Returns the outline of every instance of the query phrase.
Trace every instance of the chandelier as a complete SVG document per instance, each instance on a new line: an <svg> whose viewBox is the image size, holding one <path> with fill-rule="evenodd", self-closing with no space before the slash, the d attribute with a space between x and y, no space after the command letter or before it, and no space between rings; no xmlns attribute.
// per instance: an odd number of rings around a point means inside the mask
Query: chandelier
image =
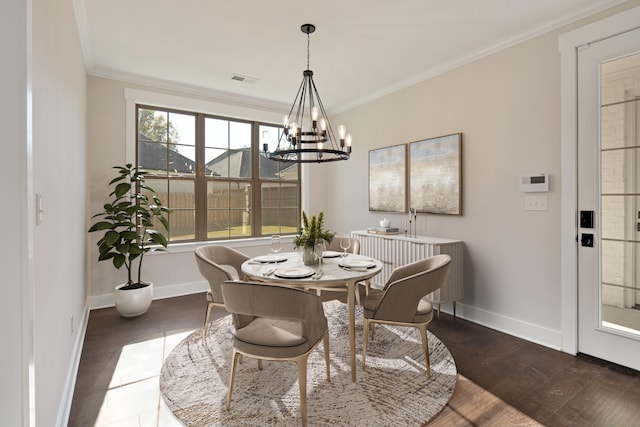
<svg viewBox="0 0 640 427"><path fill-rule="evenodd" d="M346 134L346 127L341 125L338 128L338 140L336 138L313 80L313 71L309 69L309 58L310 34L315 31L315 26L311 24L305 24L301 26L301 31L307 35L307 69L303 71L303 79L289 113L284 116L284 129L278 141L276 149L268 153L268 143L263 143L263 149L266 155L271 159L284 162L316 163L346 160L350 158L352 138L350 134Z"/></svg>

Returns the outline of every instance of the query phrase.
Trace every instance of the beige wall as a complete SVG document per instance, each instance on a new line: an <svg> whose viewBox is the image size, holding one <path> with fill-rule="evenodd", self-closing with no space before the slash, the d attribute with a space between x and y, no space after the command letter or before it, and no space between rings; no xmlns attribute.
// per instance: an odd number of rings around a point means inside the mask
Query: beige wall
<svg viewBox="0 0 640 427"><path fill-rule="evenodd" d="M2 157L2 235L3 239L0 269L0 297L2 329L0 424L10 426L44 425L66 426L83 336L82 326L87 320L85 276L86 234L86 77L71 1L37 1L12 0L3 3L0 19L0 49L2 53L0 122L3 130ZM36 194L42 195L44 211L41 224L36 226L34 210Z"/></svg>
<svg viewBox="0 0 640 427"><path fill-rule="evenodd" d="M384 217L391 219L393 225L404 227L405 215L368 212L368 150L459 132L463 132L463 213L462 217L422 214L418 217L418 234L465 240L465 296L459 313L472 320L558 349L561 345L560 189L561 185L560 120L560 59L558 49L558 34L637 5L639 1L632 1L571 25L535 38L413 86L337 115L333 120L345 124L354 136L354 152L348 166L344 164L328 165L325 180L317 185L330 189L332 204L328 213L329 225L340 232L375 225ZM547 211L525 211L524 204L526 194L519 191L520 175L548 173L551 179Z"/></svg>
<svg viewBox="0 0 640 427"><path fill-rule="evenodd" d="M86 76L73 8L72 1L34 2L33 17L33 159L34 193L42 195L44 211L41 224L35 227L35 337L36 417L39 425L65 424L70 407L70 394L75 384L75 376L84 332L81 327L87 319L87 298L85 270L87 213L86 208Z"/></svg>
<svg viewBox="0 0 640 427"><path fill-rule="evenodd" d="M352 134L357 135L351 160L334 164L310 165L308 172L308 209L312 212L325 210L329 227L340 234L374 224L385 215L396 225L404 224L404 215L369 213L368 208L368 150L458 132L463 132L463 216L419 215L417 233L465 240L467 250L465 298L461 315L558 347L560 326L559 203L560 162L559 63L556 33L540 37L339 115L333 121L346 124ZM102 205L111 166L125 160L125 111L124 88L137 86L101 78L89 77L89 166L90 208L93 213ZM145 273L155 284L157 292L171 294L179 287L197 289L202 280L195 267L192 252L151 256L145 262ZM107 303L114 285L123 281L124 271L116 272L109 263L97 263L96 237L89 240L91 294L99 305ZM551 174L551 191L547 194L549 210L544 212L524 211L524 196L518 185L520 175L541 173Z"/></svg>
<svg viewBox="0 0 640 427"><path fill-rule="evenodd" d="M0 227L3 243L0 247L0 321L2 325L0 336L2 344L2 362L0 366L0 412L3 424L15 426L29 425L29 368L33 346L31 317L32 307L29 296L33 285L28 271L31 264L32 241L30 237L29 216L29 195L30 179L26 179L30 160L29 152L31 141L28 122L31 116L28 104L29 80L29 53L26 48L28 35L28 8L31 2L22 0L9 0L3 3L0 18L0 52L2 56L2 66L0 70L0 126L3 130L2 154L3 166L0 170L0 192L2 196L2 219ZM11 205L7 206L7 201L11 201Z"/></svg>
<svg viewBox="0 0 640 427"><path fill-rule="evenodd" d="M418 218L418 234L465 240L466 249L463 315L501 328L518 327L514 332L524 334L528 325L557 332L560 328L559 202L560 176L560 116L559 57L556 34L547 34L339 115L338 121L344 122L357 137L349 167L335 165L328 175L328 188L337 189L329 217L337 230L360 229L376 224L383 216L391 219L393 225L404 227L405 215L368 212L368 150L459 132L463 132L463 216L451 216L421 214ZM549 210L541 212L524 210L524 194L519 191L519 176L543 172L551 175L551 191L547 193ZM544 339L558 339L552 332Z"/></svg>
<svg viewBox="0 0 640 427"><path fill-rule="evenodd" d="M88 162L89 210L91 214L100 210L108 195L107 184L113 176L112 166L124 164L127 160L126 103L125 91L140 93L151 91L155 94L166 95L162 100L164 106L176 108L186 108L179 103L191 100L199 107L206 109L206 113L241 117L276 122L281 119L281 114L276 114L272 111L255 109L248 113L246 107L232 104L223 104L206 96L198 96L123 82L99 77L88 77L88 127L89 137ZM143 280L154 282L154 298L160 298L207 290L209 286L198 272L193 252L197 245L180 245L170 248L170 253L151 253L145 256L143 267ZM88 273L90 288L90 307L113 306L113 288L126 281L126 269L116 270L110 262L97 262L98 254L96 243L100 237L98 232L87 236L88 242ZM230 244L247 253L258 255L264 252L268 243L266 239L256 241L235 243Z"/></svg>
<svg viewBox="0 0 640 427"><path fill-rule="evenodd" d="M341 233L375 224L384 216L390 218L395 226L405 223L403 215L368 212L368 150L458 132L463 132L463 216L419 215L418 234L462 239L466 245L465 274L465 296L459 314L475 321L557 348L561 344L560 281L560 66L557 36L562 32L637 4L637 0L559 30L543 35L336 116L332 121L345 124L354 136L354 152L350 161L323 165L309 165L303 172L303 206L308 212L326 211L329 229ZM103 203L109 167L125 161L125 88L136 88L165 93L169 91L90 76L89 81L89 165L90 209L93 213ZM202 279L196 270L191 247L171 253L153 256L146 262L145 275L156 284L156 295L163 296L204 289ZM116 272L108 263L96 263L95 239L91 237L89 253L90 292L95 306L110 304L113 286L123 281L124 271ZM519 176L543 172L552 176L547 211L525 211L525 194L519 191ZM250 254L264 250L259 243L241 246Z"/></svg>

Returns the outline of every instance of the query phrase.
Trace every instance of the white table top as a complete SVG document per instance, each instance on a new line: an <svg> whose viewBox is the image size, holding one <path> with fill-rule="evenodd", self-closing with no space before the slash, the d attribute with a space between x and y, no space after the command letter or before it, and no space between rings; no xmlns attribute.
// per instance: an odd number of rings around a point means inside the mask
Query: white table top
<svg viewBox="0 0 640 427"><path fill-rule="evenodd" d="M322 265L323 274L319 277L314 276L303 278L288 278L278 277L277 273L286 271L293 268L307 268L316 272L319 266L304 266L301 252L280 253L287 260L279 263L261 263L252 259L242 264L242 272L250 279L264 282L281 283L289 285L299 285L308 288L324 288L344 286L345 282L365 280L374 276L382 270L382 262L365 256L349 254L345 257L324 258ZM341 267L341 263L347 263L351 261L370 261L376 266L369 268L355 268L349 269Z"/></svg>

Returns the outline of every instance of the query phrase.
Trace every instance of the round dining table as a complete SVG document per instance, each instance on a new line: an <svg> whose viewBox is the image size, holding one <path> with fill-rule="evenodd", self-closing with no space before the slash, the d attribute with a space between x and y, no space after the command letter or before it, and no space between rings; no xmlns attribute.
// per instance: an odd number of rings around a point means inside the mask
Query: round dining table
<svg viewBox="0 0 640 427"><path fill-rule="evenodd" d="M355 313L355 293L357 289L357 283L372 278L382 270L382 262L362 255L346 254L328 251L322 260L322 266L317 265L305 266L302 260L302 252L292 252L268 255L256 257L244 262L241 267L242 272L247 280L274 283L307 289L328 290L345 287L347 291L348 323L350 342L350 356L352 381L356 381Z"/></svg>

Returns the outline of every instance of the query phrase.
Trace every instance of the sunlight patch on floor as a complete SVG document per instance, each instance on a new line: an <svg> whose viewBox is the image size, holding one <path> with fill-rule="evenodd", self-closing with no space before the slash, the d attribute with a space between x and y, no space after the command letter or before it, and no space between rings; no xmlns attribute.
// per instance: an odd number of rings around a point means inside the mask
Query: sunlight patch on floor
<svg viewBox="0 0 640 427"><path fill-rule="evenodd" d="M159 377L162 365L166 358L179 342L193 332L193 330L167 334L161 337L129 344L123 347L108 389L96 420L95 427L166 427L183 426L167 407L160 394L159 385Z"/></svg>
<svg viewBox="0 0 640 427"><path fill-rule="evenodd" d="M452 398L439 417L438 416L430 426L483 426L487 425L496 426L543 426L538 422L462 375L458 374L458 382Z"/></svg>

